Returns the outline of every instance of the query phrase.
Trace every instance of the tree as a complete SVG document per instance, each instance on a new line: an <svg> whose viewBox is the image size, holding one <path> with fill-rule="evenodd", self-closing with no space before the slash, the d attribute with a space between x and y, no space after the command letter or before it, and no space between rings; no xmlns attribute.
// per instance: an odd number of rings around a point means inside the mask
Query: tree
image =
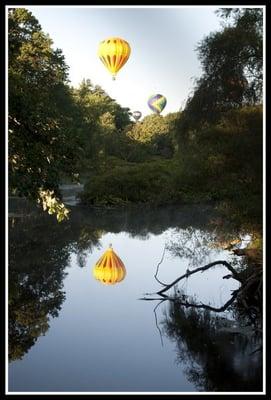
<svg viewBox="0 0 271 400"><path fill-rule="evenodd" d="M120 156L123 152L123 147L125 147L125 138L124 131L127 125L131 123L129 117L129 108L123 108L113 99L98 85L94 86L90 79L83 80L78 89L73 89L73 95L76 103L81 111L83 124L82 137L84 150L83 163L82 167L86 169L85 161L92 159L92 164L99 164L100 158L109 155L115 155Z"/></svg>
<svg viewBox="0 0 271 400"><path fill-rule="evenodd" d="M159 155L168 158L172 157L174 150L175 122L179 113L173 113L169 114L165 117L156 114L152 114L145 117L142 121L132 125L127 131L127 135L132 139L138 142L143 143L148 145L150 153L155 155Z"/></svg>
<svg viewBox="0 0 271 400"><path fill-rule="evenodd" d="M73 117L77 112L68 84L67 75L68 68L64 60L61 50L52 48L53 41L41 31L41 27L32 13L22 8L16 9L9 9L8 21L9 33L9 71L9 107L8 111L9 123L9 134L8 138L9 148L8 160L9 164L9 188L11 192L38 201L50 213L56 213L58 220L62 220L69 212L60 201L58 187L63 172L72 175L77 172L75 168L78 157L77 147L77 129L73 124Z"/></svg>
<svg viewBox="0 0 271 400"><path fill-rule="evenodd" d="M188 99L184 112L185 119L181 123L189 122L190 126L200 124L206 121L216 121L224 111L245 105L262 103L262 76L263 60L262 56L263 36L263 16L261 8L246 8L238 9L219 9L217 13L225 20L230 21L221 31L212 33L203 39L198 46L197 49L203 70L203 74L196 82L196 86L194 92Z"/></svg>
<svg viewBox="0 0 271 400"><path fill-rule="evenodd" d="M243 33L243 37L244 45L240 53L243 65L245 65L244 72L252 87L252 94L255 93L254 101L261 101L262 91L262 83L263 75L262 71L263 67L263 13L262 9L252 8L225 8L227 9L221 8L216 13L226 20L232 18L237 30L239 30L240 34Z"/></svg>

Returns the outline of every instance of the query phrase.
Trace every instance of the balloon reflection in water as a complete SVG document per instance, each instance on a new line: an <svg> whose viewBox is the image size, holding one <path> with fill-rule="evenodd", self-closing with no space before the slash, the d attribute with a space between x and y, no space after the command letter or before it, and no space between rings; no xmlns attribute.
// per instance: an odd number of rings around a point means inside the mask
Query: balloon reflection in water
<svg viewBox="0 0 271 400"><path fill-rule="evenodd" d="M100 258L97 262L94 267L93 272L94 277L102 283L106 285L112 285L122 281L126 275L126 270L124 265L122 261L114 251L111 244L106 251Z"/></svg>

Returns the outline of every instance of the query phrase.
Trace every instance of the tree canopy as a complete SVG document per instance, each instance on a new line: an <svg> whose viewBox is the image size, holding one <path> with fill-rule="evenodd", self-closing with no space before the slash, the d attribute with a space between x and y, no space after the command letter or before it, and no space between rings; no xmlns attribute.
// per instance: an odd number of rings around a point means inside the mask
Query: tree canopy
<svg viewBox="0 0 271 400"><path fill-rule="evenodd" d="M78 156L76 149L77 132L76 128L72 123L72 117L76 110L67 81L67 68L61 50L52 48L53 41L43 33L38 22L32 14L22 8L9 10L9 102L8 106L9 118L9 189L14 193L43 202L44 209L48 208L50 213L56 212L60 221L67 214L67 210L57 197L61 172L74 173L73 167Z"/></svg>
<svg viewBox="0 0 271 400"><path fill-rule="evenodd" d="M222 30L211 33L200 42L197 48L198 55L203 71L202 76L196 80L196 85L194 91L187 101L184 114L189 123L197 124L206 121L216 121L224 111L244 105L254 105L262 102L262 79L263 57L263 30L262 26L263 16L261 8L225 9L222 8L217 11L225 23Z"/></svg>

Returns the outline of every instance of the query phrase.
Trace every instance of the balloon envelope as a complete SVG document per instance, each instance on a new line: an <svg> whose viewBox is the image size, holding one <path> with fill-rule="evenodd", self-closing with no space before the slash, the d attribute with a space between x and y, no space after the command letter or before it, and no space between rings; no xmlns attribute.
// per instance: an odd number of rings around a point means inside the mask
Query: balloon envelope
<svg viewBox="0 0 271 400"><path fill-rule="evenodd" d="M150 97L148 101L148 105L152 111L158 114L160 114L165 107L167 102L166 97L160 94L156 94L151 96Z"/></svg>
<svg viewBox="0 0 271 400"><path fill-rule="evenodd" d="M142 115L143 114L139 111L134 111L132 114L133 117L136 121L140 119Z"/></svg>
<svg viewBox="0 0 271 400"><path fill-rule="evenodd" d="M121 38L117 37L111 37L107 39L100 42L98 50L98 55L100 59L112 75L114 80L119 70L120 70L127 61L131 53L131 49L129 43Z"/></svg>

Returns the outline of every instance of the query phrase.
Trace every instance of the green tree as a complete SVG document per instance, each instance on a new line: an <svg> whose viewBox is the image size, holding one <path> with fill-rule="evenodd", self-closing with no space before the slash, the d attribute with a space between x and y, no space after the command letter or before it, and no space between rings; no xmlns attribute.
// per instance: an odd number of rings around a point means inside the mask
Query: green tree
<svg viewBox="0 0 271 400"><path fill-rule="evenodd" d="M131 124L131 128L127 129L127 136L134 140L148 145L150 154L162 156L169 158L173 156L174 150L174 143L175 121L176 117L180 113L172 113L172 115L169 114L165 117L156 114L152 114L145 117L142 121L132 125Z"/></svg>
<svg viewBox="0 0 271 400"><path fill-rule="evenodd" d="M217 12L227 24L225 22L222 30L210 34L201 41L197 48L203 71L202 76L197 80L194 92L190 97L187 102L184 112L185 119L182 120L182 124L196 125L205 122L217 120L224 111L244 105L255 104L261 103L262 99L263 35L263 14L261 8L238 8L234 9L219 9Z"/></svg>
<svg viewBox="0 0 271 400"><path fill-rule="evenodd" d="M53 43L49 36L44 34L36 18L28 11L22 8L16 9L9 9L8 21L9 57L9 102L8 107L9 127L9 134L8 138L9 150L8 158L9 164L9 187L12 193L36 200L43 204L43 208L56 215L61 221L69 212L60 201L58 187L61 177L61 173L66 173L72 176L76 172L75 167L78 156L77 147L78 138L76 128L73 123L73 117L78 111L73 101L71 92L67 84L68 80L68 69L61 51L52 47Z"/></svg>
<svg viewBox="0 0 271 400"><path fill-rule="evenodd" d="M82 139L84 143L84 153L81 169L89 169L89 164L88 160L91 159L91 164L100 165L101 160L108 155L113 155L120 156L125 153L126 142L124 132L125 128L131 123L128 108L123 108L113 99L98 85L94 86L90 79L84 79L81 83L78 89L73 89L73 93L74 99L82 114L83 126L82 135Z"/></svg>
<svg viewBox="0 0 271 400"><path fill-rule="evenodd" d="M221 206L225 213L225 218L239 225L253 226L257 229L261 229L262 217L262 82L263 13L261 8L236 8L234 9L221 9L216 12L222 17L223 25L221 30L210 34L202 40L197 49L203 72L202 76L196 81L195 90L189 98L177 124L178 153L180 162L180 177L179 184L182 188L185 198L203 200L215 200L222 201Z"/></svg>
<svg viewBox="0 0 271 400"><path fill-rule="evenodd" d="M168 128L162 115L152 114L146 116L142 121L132 125L132 130L127 134L132 138L141 142L148 142L150 143L155 136L165 134L168 132Z"/></svg>

